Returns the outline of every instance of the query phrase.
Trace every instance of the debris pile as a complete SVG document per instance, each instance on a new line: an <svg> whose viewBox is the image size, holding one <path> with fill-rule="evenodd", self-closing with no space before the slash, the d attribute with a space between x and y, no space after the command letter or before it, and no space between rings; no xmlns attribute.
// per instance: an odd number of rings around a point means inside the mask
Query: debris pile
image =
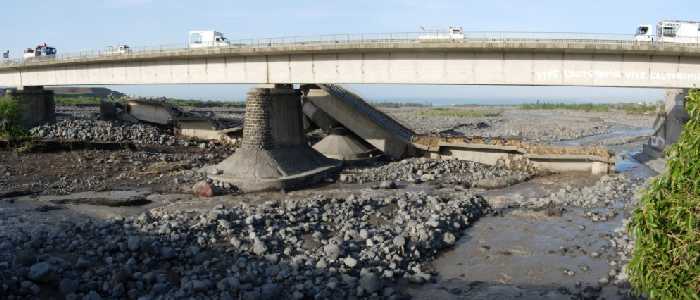
<svg viewBox="0 0 700 300"><path fill-rule="evenodd" d="M170 129L165 129L150 125L141 123L126 123L114 121L86 120L64 120L56 123L41 125L30 130L31 135L35 137L68 140L76 140L96 142L111 142L143 144L153 144L170 146L175 145L178 141Z"/></svg>
<svg viewBox="0 0 700 300"><path fill-rule="evenodd" d="M422 158L412 158L396 162L392 162L382 166L371 168L359 168L346 170L340 177L340 181L346 183L371 183L387 181L398 181L412 183L432 182L467 187L481 187L488 188L509 185L527 180L535 174L533 169L519 170L514 170L500 165L492 166L470 161L458 160L442 160Z"/></svg>
<svg viewBox="0 0 700 300"><path fill-rule="evenodd" d="M352 194L344 199L321 197L268 202L255 206L244 204L228 208L220 205L210 210L153 210L138 216L101 222L88 221L77 224L66 222L54 227L28 232L20 230L12 231L0 245L0 293L11 299L34 297L48 290L59 291L66 299L133 298L146 297L151 298L288 299L320 299L366 297L377 299L402 299L395 286L397 281L426 282L433 277L428 264L441 250L453 246L464 230L488 210L485 200L477 196L469 198L442 198L421 193L401 193L383 198Z"/></svg>

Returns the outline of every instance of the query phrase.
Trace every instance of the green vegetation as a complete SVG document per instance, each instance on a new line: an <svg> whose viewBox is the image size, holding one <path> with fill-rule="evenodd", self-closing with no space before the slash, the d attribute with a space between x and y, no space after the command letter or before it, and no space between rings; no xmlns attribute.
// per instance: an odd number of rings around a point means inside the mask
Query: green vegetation
<svg viewBox="0 0 700 300"><path fill-rule="evenodd" d="M241 102L209 101L185 99L173 99L169 98L164 100L176 106L195 107L245 107L245 103ZM79 95L55 95L54 97L56 105L65 105L69 106L82 105L99 105L100 101L100 97ZM123 99L108 99L108 101L119 101Z"/></svg>
<svg viewBox="0 0 700 300"><path fill-rule="evenodd" d="M389 108L413 107L430 107L433 105L429 103L422 103L400 102L372 102L371 104L376 107Z"/></svg>
<svg viewBox="0 0 700 300"><path fill-rule="evenodd" d="M603 104L583 103L553 103L539 102L534 103L519 105L519 109L530 110L553 110L557 109L566 110L571 110L591 112L607 112L613 110L621 110L628 114L647 114L654 113L659 108L659 104L655 104L651 103L647 104L627 103Z"/></svg>
<svg viewBox="0 0 700 300"><path fill-rule="evenodd" d="M491 117L497 117L501 115L503 111L493 110L470 109L458 108L453 108L442 107L438 108L433 108L419 111L418 114L422 116L441 117L455 117L468 118Z"/></svg>
<svg viewBox="0 0 700 300"><path fill-rule="evenodd" d="M630 280L638 291L654 299L700 299L700 144L700 91L690 92L687 104L690 119L686 124L678 142L667 151L667 171L653 181L642 197L640 206L634 213L629 229L636 239L632 259L629 266Z"/></svg>
<svg viewBox="0 0 700 300"><path fill-rule="evenodd" d="M520 108L526 110L554 110L556 109L573 110L591 112L605 112L609 111L609 104L598 104L586 103L582 104L570 103L547 103L538 101L537 103L525 104L520 105Z"/></svg>
<svg viewBox="0 0 700 300"><path fill-rule="evenodd" d="M62 95L55 95L54 98L56 105L99 105L100 99L99 97L91 96L84 96Z"/></svg>
<svg viewBox="0 0 700 300"><path fill-rule="evenodd" d="M167 98L167 102L177 106L194 107L202 108L207 107L218 107L237 108L241 108L245 107L245 102L223 101L216 101L185 99Z"/></svg>
<svg viewBox="0 0 700 300"><path fill-rule="evenodd" d="M651 103L645 104L640 104L626 103L624 104L615 104L614 107L621 110L628 114L651 114L656 112L660 108L661 104L655 104Z"/></svg>
<svg viewBox="0 0 700 300"><path fill-rule="evenodd" d="M10 97L5 96L0 98L0 138L14 138L24 136L27 134L19 125L20 111L17 102L11 99Z"/></svg>

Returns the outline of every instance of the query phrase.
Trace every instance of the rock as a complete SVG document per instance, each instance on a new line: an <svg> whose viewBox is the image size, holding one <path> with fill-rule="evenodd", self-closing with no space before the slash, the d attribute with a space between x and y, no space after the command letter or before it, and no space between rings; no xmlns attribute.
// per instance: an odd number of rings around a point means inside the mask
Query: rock
<svg viewBox="0 0 700 300"><path fill-rule="evenodd" d="M325 246L324 247L324 252L326 256L326 258L332 261L332 260L336 260L341 254L341 250L339 245L336 244L338 243L332 242Z"/></svg>
<svg viewBox="0 0 700 300"><path fill-rule="evenodd" d="M353 267L357 266L358 262L357 260L351 257L347 257L343 259L344 264L348 267L351 268L355 268Z"/></svg>
<svg viewBox="0 0 700 300"><path fill-rule="evenodd" d="M365 272L360 275L359 283L360 287L365 293L370 295L374 293L379 291L382 287L381 279L372 272Z"/></svg>
<svg viewBox="0 0 700 300"><path fill-rule="evenodd" d="M455 235L449 232L445 232L443 236L443 242L448 245L451 246L455 244L456 240L456 239Z"/></svg>
<svg viewBox="0 0 700 300"><path fill-rule="evenodd" d="M214 193L215 189L214 186L206 181L199 181L194 185L192 189L195 196L207 198L212 197L216 194Z"/></svg>
<svg viewBox="0 0 700 300"><path fill-rule="evenodd" d="M92 290L87 295L83 297L83 300L102 300L102 298L96 291Z"/></svg>
<svg viewBox="0 0 700 300"><path fill-rule="evenodd" d="M44 262L34 264L30 268L27 278L35 282L43 283L47 283L51 278L51 267L48 263Z"/></svg>
<svg viewBox="0 0 700 300"><path fill-rule="evenodd" d="M65 295L77 292L79 287L79 281L73 279L65 278L60 281L59 286L59 290Z"/></svg>
<svg viewBox="0 0 700 300"><path fill-rule="evenodd" d="M397 184L393 181L382 181L379 186L379 188L384 189L395 189L397 188Z"/></svg>
<svg viewBox="0 0 700 300"><path fill-rule="evenodd" d="M127 246L129 250L133 252L137 251L140 247L140 245L141 241L139 237L135 236L129 236L127 240Z"/></svg>
<svg viewBox="0 0 700 300"><path fill-rule="evenodd" d="M265 243L258 239L256 239L253 244L253 253L254 253L259 256L263 256L267 251L268 250L266 245L265 244Z"/></svg>

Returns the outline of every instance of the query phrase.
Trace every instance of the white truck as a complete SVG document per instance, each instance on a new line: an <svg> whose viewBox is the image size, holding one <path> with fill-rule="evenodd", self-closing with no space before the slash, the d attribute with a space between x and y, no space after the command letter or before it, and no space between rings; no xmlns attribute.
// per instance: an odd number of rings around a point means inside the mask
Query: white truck
<svg viewBox="0 0 700 300"><path fill-rule="evenodd" d="M46 43L42 43L33 48L28 48L24 50L23 58L26 60L41 58L55 58L57 52L55 47L49 47Z"/></svg>
<svg viewBox="0 0 700 300"><path fill-rule="evenodd" d="M656 24L655 33L651 25L642 25L638 26L635 36L635 41L642 42L657 42L680 43L687 43L700 44L700 22L684 21L661 21Z"/></svg>
<svg viewBox="0 0 700 300"><path fill-rule="evenodd" d="M463 40L465 37L462 27L450 26L447 32L439 31L426 31L418 37L418 40L422 40L426 41L433 40Z"/></svg>
<svg viewBox="0 0 700 300"><path fill-rule="evenodd" d="M213 31L189 31L189 40L188 42L189 48L195 48L218 47L225 47L230 45L229 41L221 32Z"/></svg>
<svg viewBox="0 0 700 300"><path fill-rule="evenodd" d="M105 50L105 55L116 55L127 54L131 53L131 49L128 45L124 44L116 46L108 46Z"/></svg>

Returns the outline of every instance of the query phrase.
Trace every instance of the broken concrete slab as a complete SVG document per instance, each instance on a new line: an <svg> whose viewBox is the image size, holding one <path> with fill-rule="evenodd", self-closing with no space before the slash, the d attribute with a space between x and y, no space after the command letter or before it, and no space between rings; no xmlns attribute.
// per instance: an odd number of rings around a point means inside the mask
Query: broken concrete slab
<svg viewBox="0 0 700 300"><path fill-rule="evenodd" d="M178 117L182 116L184 114L178 108L164 101L139 99L133 99L128 101L127 100L126 112L134 118L140 121L162 125L173 125Z"/></svg>
<svg viewBox="0 0 700 300"><path fill-rule="evenodd" d="M185 138L199 140L216 141L233 144L237 142L242 134L243 128L239 127L232 128L220 129L214 121L206 118L189 118L185 119L181 118L176 121L176 134Z"/></svg>

